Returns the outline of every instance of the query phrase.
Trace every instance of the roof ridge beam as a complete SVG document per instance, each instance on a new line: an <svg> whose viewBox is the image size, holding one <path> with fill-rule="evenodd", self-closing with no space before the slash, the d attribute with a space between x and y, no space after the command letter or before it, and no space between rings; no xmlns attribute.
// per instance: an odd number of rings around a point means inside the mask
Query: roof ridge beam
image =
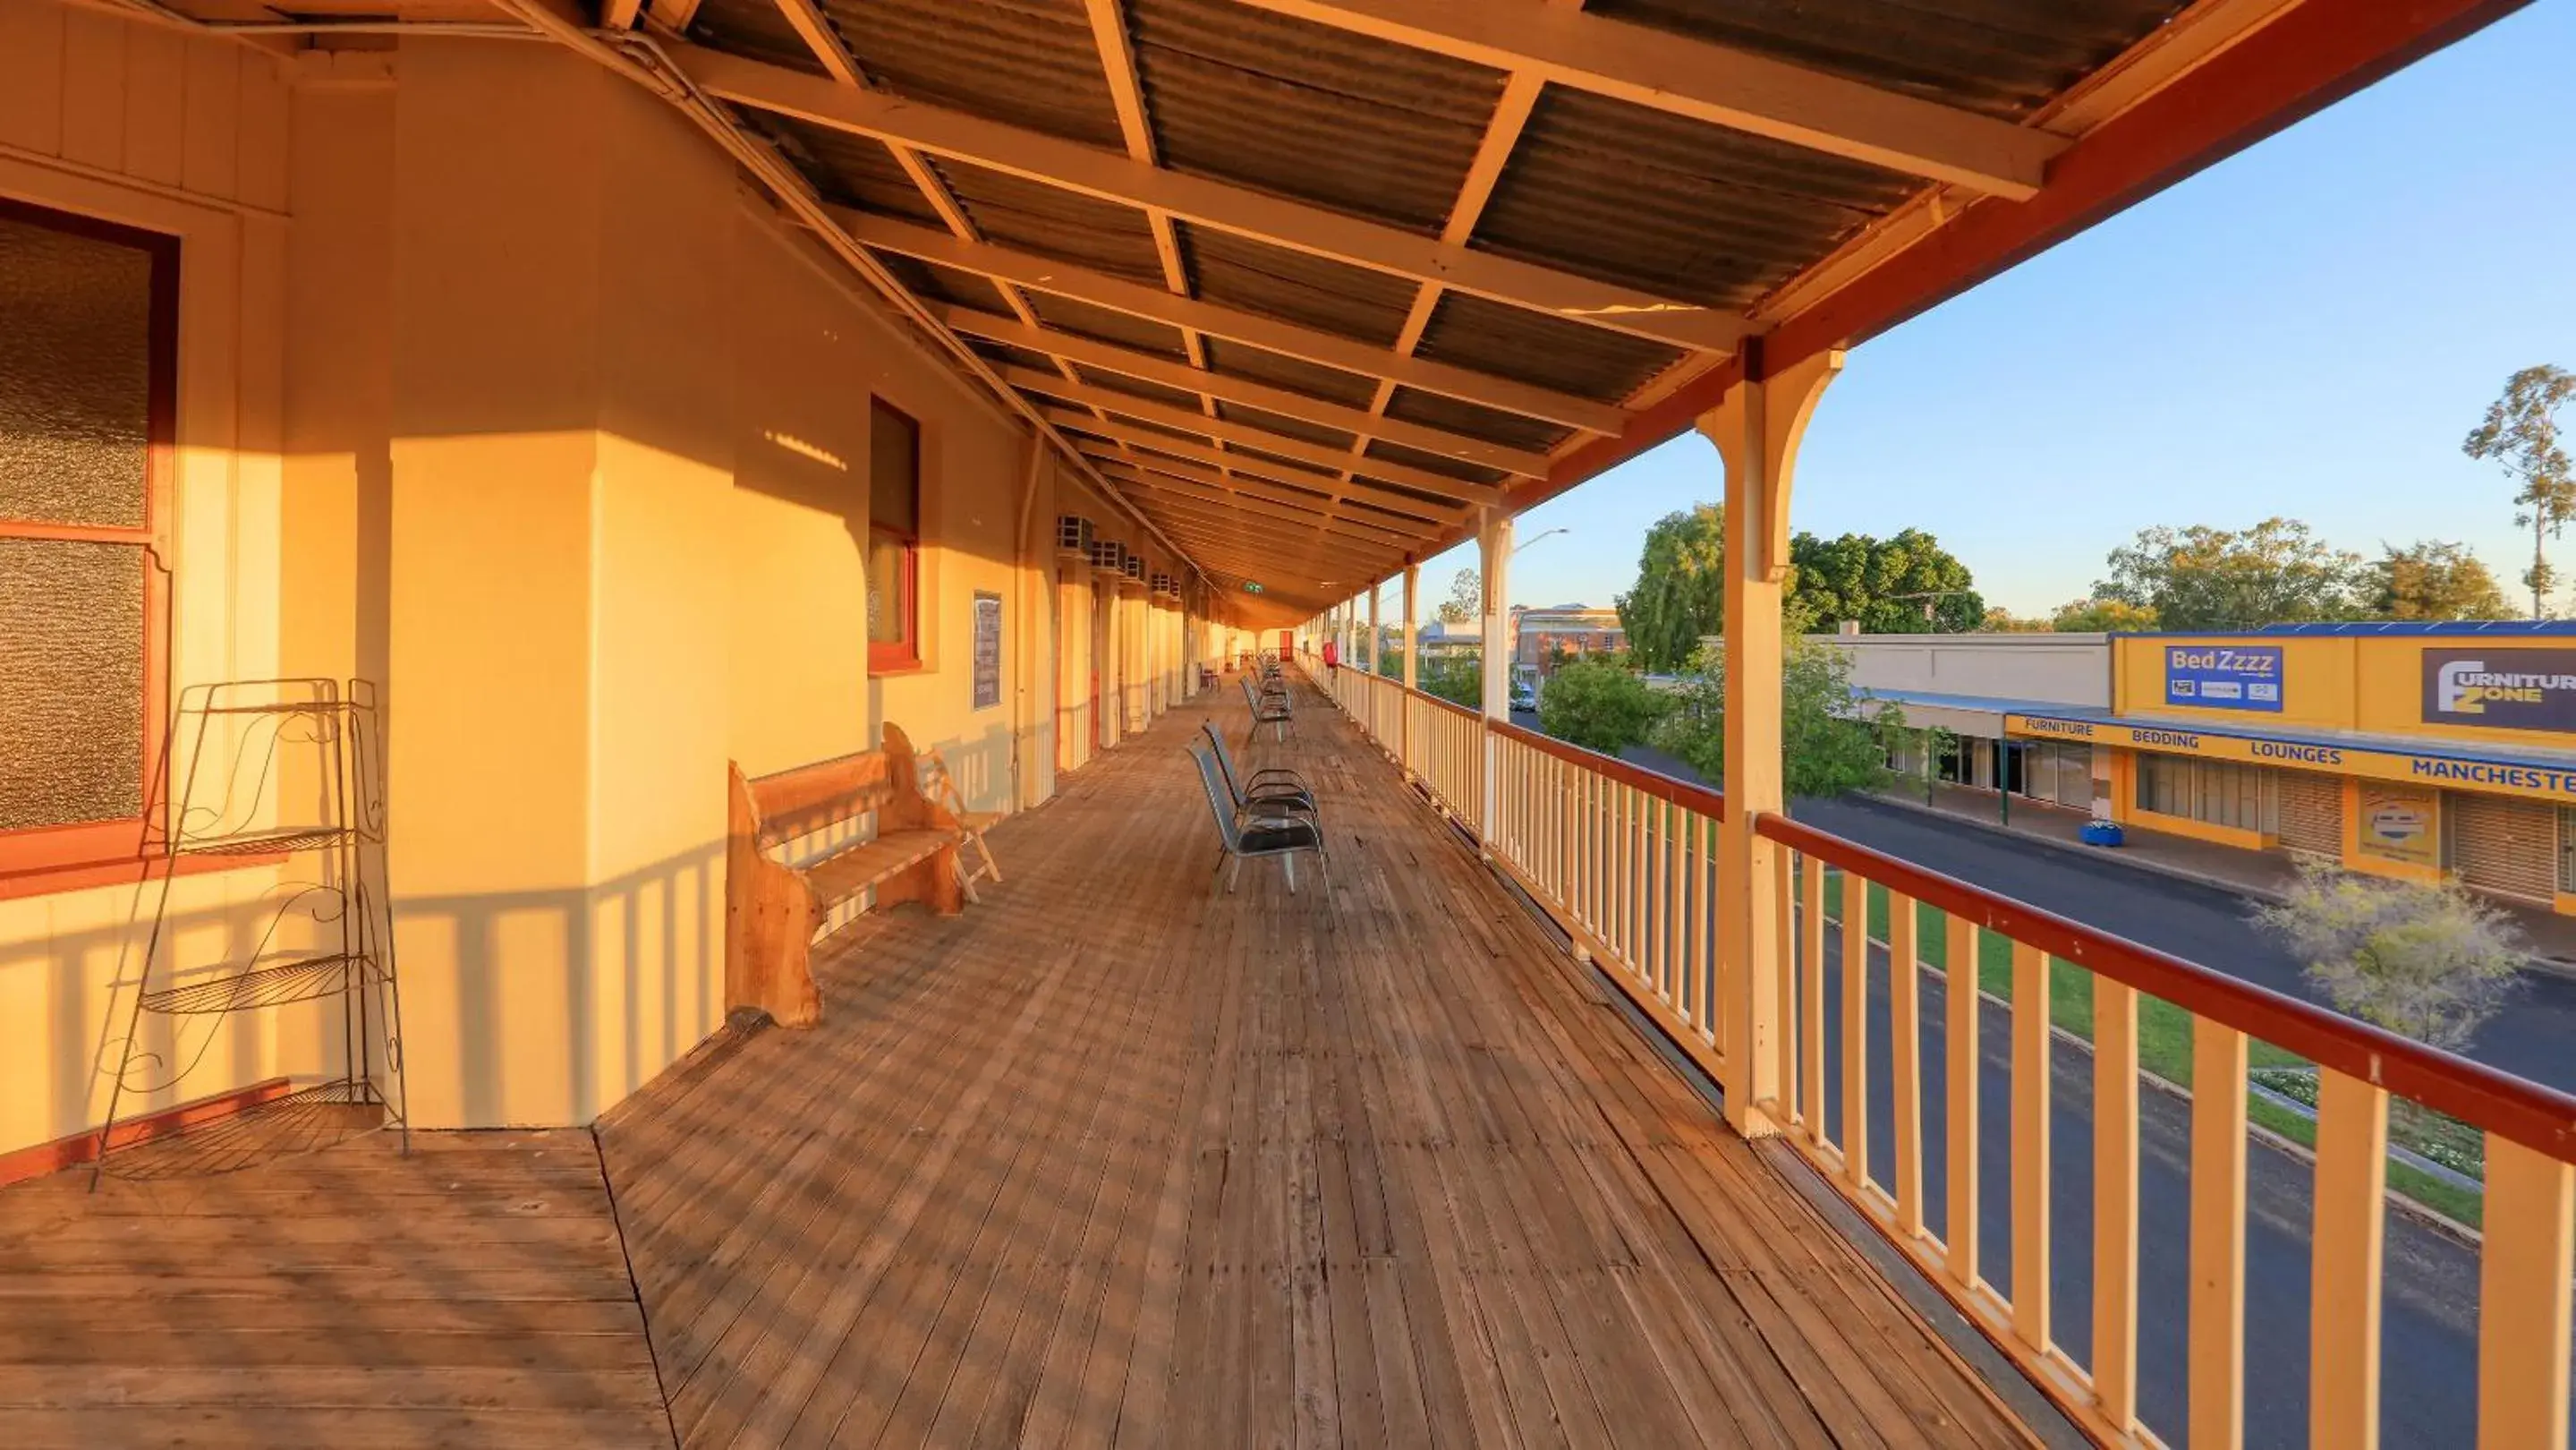
<svg viewBox="0 0 2576 1450"><path fill-rule="evenodd" d="M1529 478L1545 478L1550 464L1546 456L1423 425L1383 419L1356 408L1186 365L1142 350L1096 341L1073 333L1031 327L1012 318L951 304L933 308L944 325L959 331L1196 394L1201 394L1344 431L1370 434L1417 450ZM1496 487L1467 480L1449 480L1465 502L1491 501Z"/></svg>
<svg viewBox="0 0 2576 1450"><path fill-rule="evenodd" d="M1550 83L2014 200L2028 200L2043 184L2047 163L2069 144L2063 137L1761 55L1756 52L1532 0L1244 0L1259 9L1495 68L1533 75Z"/></svg>
<svg viewBox="0 0 2576 1450"><path fill-rule="evenodd" d="M1470 248L1258 189L1161 168L1062 137L875 92L852 90L828 79L692 44L668 43L665 51L694 85L724 100L911 147L1057 187L1399 276L1428 281L1503 303L1699 351L1730 352L1750 328L1742 316L1716 307L1673 299Z"/></svg>
<svg viewBox="0 0 2576 1450"><path fill-rule="evenodd" d="M1457 366L1412 356L1349 337L1162 290L1062 261L984 241L968 241L941 230L892 217L835 207L828 208L851 236L868 245L1180 328L1204 333L1408 387L1605 436L1616 436L1628 418L1620 407Z"/></svg>

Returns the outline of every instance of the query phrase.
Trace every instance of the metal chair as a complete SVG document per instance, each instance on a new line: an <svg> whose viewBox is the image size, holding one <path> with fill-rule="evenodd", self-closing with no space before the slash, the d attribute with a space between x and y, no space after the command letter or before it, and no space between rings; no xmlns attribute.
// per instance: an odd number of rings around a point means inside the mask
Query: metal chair
<svg viewBox="0 0 2576 1450"><path fill-rule="evenodd" d="M1202 732L1210 744L1230 795L1235 801L1239 811L1276 814L1292 811L1312 815L1320 813L1314 796L1302 778L1294 771L1275 767L1253 771L1248 778L1236 768L1230 750L1212 721L1202 723Z"/></svg>
<svg viewBox="0 0 2576 1450"><path fill-rule="evenodd" d="M1276 726L1274 739L1282 742L1293 729L1293 709L1285 693L1270 695L1256 693L1250 681L1241 681L1245 698L1252 715L1252 726L1247 739L1257 738L1258 729L1265 724Z"/></svg>
<svg viewBox="0 0 2576 1450"><path fill-rule="evenodd" d="M1243 859L1271 857L1279 858L1290 894L1296 894L1293 860L1297 854L1310 852L1317 857L1328 904L1332 891L1323 827L1313 816L1257 817L1248 822L1227 806L1228 797L1212 755L1194 747L1185 750L1199 773L1223 849L1216 868L1226 872L1228 893L1235 891Z"/></svg>

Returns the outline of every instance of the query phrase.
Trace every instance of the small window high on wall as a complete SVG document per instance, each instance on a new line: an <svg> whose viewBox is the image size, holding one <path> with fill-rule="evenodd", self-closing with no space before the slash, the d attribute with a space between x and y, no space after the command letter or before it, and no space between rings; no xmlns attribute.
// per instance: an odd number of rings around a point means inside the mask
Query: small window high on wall
<svg viewBox="0 0 2576 1450"><path fill-rule="evenodd" d="M920 435L916 421L879 400L872 400L870 427L870 470L871 498L866 576L869 665L875 671L915 668L921 664L918 554L921 540Z"/></svg>
<svg viewBox="0 0 2576 1450"><path fill-rule="evenodd" d="M142 853L166 702L168 485L176 400L177 240L0 199L0 895L74 884L80 871L134 863Z"/></svg>

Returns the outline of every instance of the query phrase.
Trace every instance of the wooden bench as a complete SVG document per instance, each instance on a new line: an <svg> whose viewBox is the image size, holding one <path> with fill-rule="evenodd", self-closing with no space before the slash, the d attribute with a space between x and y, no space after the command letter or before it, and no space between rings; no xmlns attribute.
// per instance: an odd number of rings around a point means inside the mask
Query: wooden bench
<svg viewBox="0 0 2576 1450"><path fill-rule="evenodd" d="M808 963L813 934L831 909L873 888L877 909L916 900L941 915L957 915L964 905L957 853L965 832L955 814L922 795L915 751L903 731L889 722L880 748L750 780L731 763L727 864L726 987L728 1008L761 1008L782 1026L809 1027L819 1019L820 999ZM783 865L766 853L779 845L873 811L876 832L799 866Z"/></svg>

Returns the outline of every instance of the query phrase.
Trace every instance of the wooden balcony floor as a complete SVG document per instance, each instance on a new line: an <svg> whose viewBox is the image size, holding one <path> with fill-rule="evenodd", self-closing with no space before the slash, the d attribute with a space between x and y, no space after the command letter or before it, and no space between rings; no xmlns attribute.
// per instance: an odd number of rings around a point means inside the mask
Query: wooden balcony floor
<svg viewBox="0 0 2576 1450"><path fill-rule="evenodd" d="M1195 775L1178 753L1204 715L1188 707L1070 777L1060 800L993 833L1008 880L959 919L873 918L832 943L823 1025L808 1033L767 1032L628 1101L600 1133L679 1440L684 1444L1587 1445L2007 1445L2023 1433L1854 1253L1682 1084L1347 723L1309 692L1297 739L1264 755L1307 771L1324 803L1335 866L1331 908L1308 871L1291 898L1272 864L1247 865L1239 895L1210 893L1213 835Z"/></svg>
<svg viewBox="0 0 2576 1450"><path fill-rule="evenodd" d="M829 944L822 1026L722 1038L609 1114L597 1133L418 1134L409 1160L380 1135L218 1179L82 1189L81 1173L0 1190L0 1445L476 1446L813 1445L2012 1445L2021 1428L1756 1153L1734 1138L1339 717L1309 695L1302 736L1277 754L1315 779L1330 821L1337 894L1282 892L1275 867L1247 868L1240 895L1210 894L1207 810L1179 749L1202 715L1189 708L1072 777L1061 799L992 833L1008 879L960 918L872 918Z"/></svg>

